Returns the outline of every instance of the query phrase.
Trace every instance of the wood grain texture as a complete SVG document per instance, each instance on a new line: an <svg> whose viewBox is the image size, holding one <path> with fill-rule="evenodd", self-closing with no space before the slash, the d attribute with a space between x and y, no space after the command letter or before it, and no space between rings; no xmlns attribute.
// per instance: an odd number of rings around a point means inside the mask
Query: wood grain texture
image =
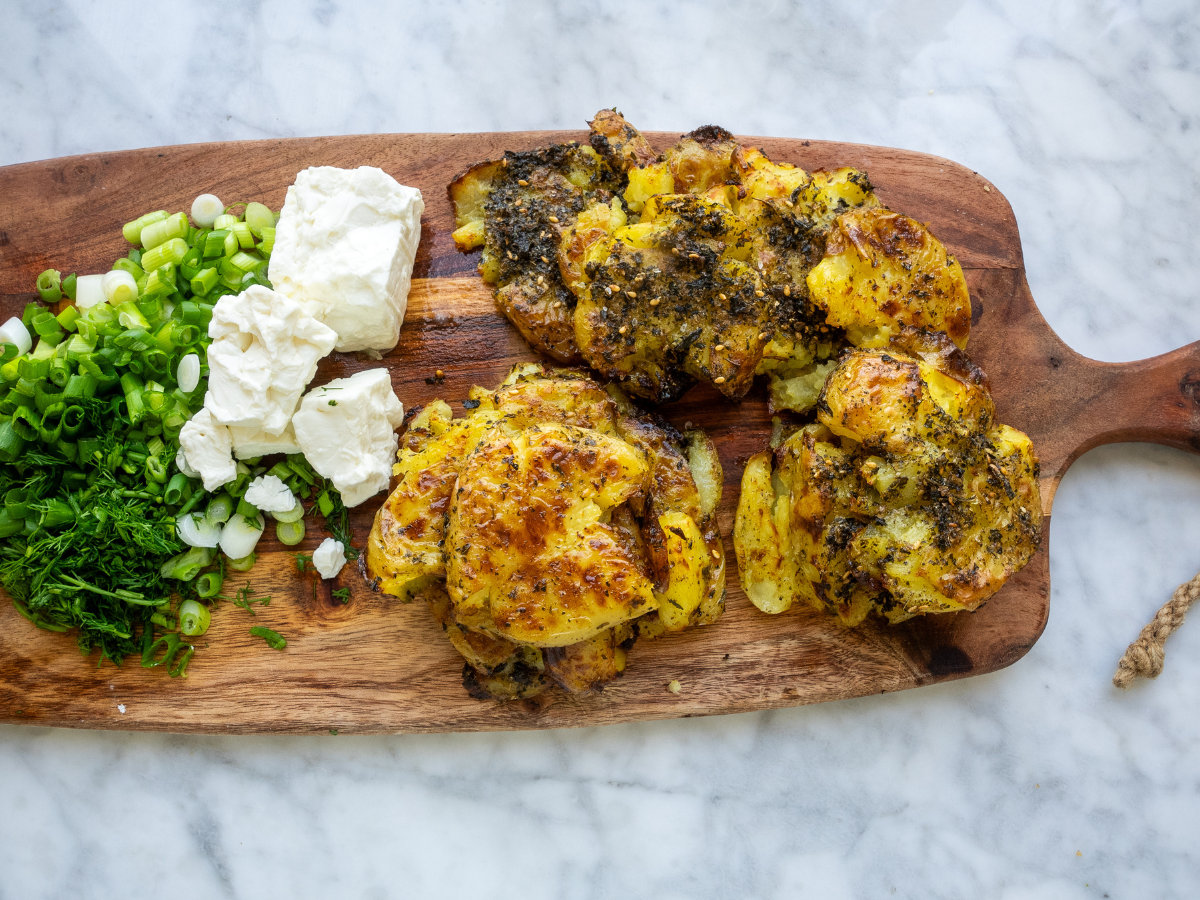
<svg viewBox="0 0 1200 900"><path fill-rule="evenodd" d="M764 446L771 425L761 384L743 403L729 404L705 386L660 412L680 426L687 420L707 428L722 455L726 487L719 514L731 566L726 614L718 624L635 646L626 675L597 695L572 699L555 690L531 701L505 703L472 701L461 687L461 662L421 602L405 605L370 591L361 573L348 566L338 581L353 592L346 606L333 600L330 585L301 578L285 548L265 540L251 581L273 601L253 618L230 606L218 611L184 682L131 665L99 667L76 653L69 638L35 630L7 602L0 604L0 721L83 727L208 733L453 731L574 726L725 713L811 703L902 689L993 671L1020 659L1045 628L1049 599L1048 538L1028 566L980 611L912 620L897 627L871 623L852 631L800 607L773 618L755 611L739 588L730 535L744 460ZM512 364L535 356L501 316L474 270L477 260L453 250L446 184L471 163L503 152L584 137L584 133L543 133L364 136L197 145L75 157L0 168L0 314L19 313L40 270L100 272L125 251L120 224L151 208L186 209L200 191L279 206L296 172L309 165L375 165L423 191L427 205L410 304L398 348L385 359L406 408L441 396L458 409L472 384L494 386ZM1200 343L1148 361L1119 365L1091 361L1066 348L1040 316L1025 281L1018 228L1008 203L984 178L950 161L902 150L791 139L745 138L775 158L810 169L849 165L867 170L885 204L929 223L966 269L974 311L969 353L989 374L1000 419L1030 433L1042 462L1043 503L1047 517L1061 476L1080 453L1102 443L1142 439L1200 451L1195 385L1200 384ZM377 364L337 354L321 364L317 383ZM255 623L270 626L289 638L287 650L274 652L247 632ZM354 511L354 532L363 541L382 495ZM314 526L302 549L311 551L322 536ZM676 135L650 134L657 147L668 146ZM443 385L425 383L437 368L446 373ZM673 678L683 685L678 695L664 689Z"/></svg>

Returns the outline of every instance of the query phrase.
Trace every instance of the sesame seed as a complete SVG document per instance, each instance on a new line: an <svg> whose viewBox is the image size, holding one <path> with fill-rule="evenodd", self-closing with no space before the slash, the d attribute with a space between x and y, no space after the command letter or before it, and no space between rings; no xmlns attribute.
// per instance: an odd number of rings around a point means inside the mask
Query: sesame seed
<svg viewBox="0 0 1200 900"><path fill-rule="evenodd" d="M517 183L521 186L528 186L528 181L523 179L519 179Z"/></svg>
<svg viewBox="0 0 1200 900"><path fill-rule="evenodd" d="M759 335L759 340L766 340L769 336L768 332L761 332Z"/></svg>
<svg viewBox="0 0 1200 900"><path fill-rule="evenodd" d="M637 295L636 292L632 291L626 291L627 296L631 298L636 299Z"/></svg>
<svg viewBox="0 0 1200 900"><path fill-rule="evenodd" d="M537 283L540 285L544 284L544 276L540 275L539 275L537 279Z"/></svg>
<svg viewBox="0 0 1200 900"><path fill-rule="evenodd" d="M527 213L527 208L522 207L518 209L518 212L523 213Z"/></svg>
<svg viewBox="0 0 1200 900"><path fill-rule="evenodd" d="M514 254L510 251L506 251L507 255L510 260L515 259Z"/></svg>
<svg viewBox="0 0 1200 900"><path fill-rule="evenodd" d="M725 383L726 379L724 376L719 376L714 379L714 383L719 385Z"/></svg>
<svg viewBox="0 0 1200 900"><path fill-rule="evenodd" d="M435 371L435 376L440 378L444 377L444 373L442 369L438 369L436 370Z"/></svg>
<svg viewBox="0 0 1200 900"><path fill-rule="evenodd" d="M719 293L718 295L720 300L725 301L729 298L723 293Z"/></svg>
<svg viewBox="0 0 1200 900"><path fill-rule="evenodd" d="M508 164L508 160L506 158L501 161L501 163L502 167L507 168Z"/></svg>
<svg viewBox="0 0 1200 900"><path fill-rule="evenodd" d="M983 189L987 192L991 192L991 190L990 186L985 185Z"/></svg>
<svg viewBox="0 0 1200 900"><path fill-rule="evenodd" d="M726 348L724 344L717 344L714 348L714 350L719 351L724 351Z"/></svg>
<svg viewBox="0 0 1200 900"><path fill-rule="evenodd" d="M618 329L618 333L622 335L626 333L628 327L623 325Z"/></svg>
<svg viewBox="0 0 1200 900"><path fill-rule="evenodd" d="M784 287L784 295L790 297L791 295L791 290L790 285Z"/></svg>
<svg viewBox="0 0 1200 900"><path fill-rule="evenodd" d="M543 255L542 257L541 255L541 261L544 263L549 263L549 261L547 257Z"/></svg>
<svg viewBox="0 0 1200 900"><path fill-rule="evenodd" d="M552 223L558 223L559 221L558 217L554 216L551 216L547 219Z"/></svg>
<svg viewBox="0 0 1200 900"><path fill-rule="evenodd" d="M755 296L760 298L764 296L764 292L760 290L756 290L755 292Z"/></svg>
<svg viewBox="0 0 1200 900"><path fill-rule="evenodd" d="M718 550L714 549L711 551L714 559L718 559L720 558L720 554Z"/></svg>
<svg viewBox="0 0 1200 900"><path fill-rule="evenodd" d="M699 254L695 253L689 253L688 256L689 259L700 259L701 257Z"/></svg>
<svg viewBox="0 0 1200 900"><path fill-rule="evenodd" d="M681 251L678 247L673 247L671 250L672 254L679 255Z"/></svg>
<svg viewBox="0 0 1200 900"><path fill-rule="evenodd" d="M649 302L649 306L653 307L657 306L661 302L660 298L652 298Z"/></svg>

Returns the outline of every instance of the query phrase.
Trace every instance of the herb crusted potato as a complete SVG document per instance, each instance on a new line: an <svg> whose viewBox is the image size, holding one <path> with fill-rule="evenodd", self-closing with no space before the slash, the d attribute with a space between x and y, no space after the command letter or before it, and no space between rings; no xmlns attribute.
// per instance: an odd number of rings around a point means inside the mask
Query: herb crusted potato
<svg viewBox="0 0 1200 900"><path fill-rule="evenodd" d="M810 410L838 352L846 346L881 346L903 326L945 330L964 348L970 323L970 303L961 269L924 225L882 207L866 174L850 168L811 172L774 160L715 125L695 129L657 157L646 139L615 110L602 110L591 122L590 146L556 145L477 164L449 185L457 222L455 244L464 251L483 246L480 274L494 287L497 306L535 349L562 363L584 362L631 393L658 402L673 401L698 381L710 383L731 400L745 396L756 374L767 374L772 409Z"/></svg>
<svg viewBox="0 0 1200 900"><path fill-rule="evenodd" d="M395 471L398 483L376 517L367 547L367 566L381 589L405 599L423 595L464 661L464 685L476 696L502 699L533 696L553 684L574 692L596 690L624 670L626 655L636 639L716 621L724 607L724 558L715 514L722 487L720 462L711 441L699 430L682 434L641 416L618 389L606 389L577 370L549 370L536 363L517 366L496 390L472 389L474 408L466 418L453 419L447 404L437 400L418 412L402 438Z"/></svg>
<svg viewBox="0 0 1200 900"><path fill-rule="evenodd" d="M895 623L917 615L978 608L1030 559L1040 542L1041 508L1037 478L1038 464L1027 436L997 421L983 374L945 337L908 330L889 349L849 351L829 377L818 403L818 422L795 431L776 450L751 457L744 472L734 535L743 586L754 605L768 613L780 613L798 600L835 613L846 625L856 625L873 612Z"/></svg>

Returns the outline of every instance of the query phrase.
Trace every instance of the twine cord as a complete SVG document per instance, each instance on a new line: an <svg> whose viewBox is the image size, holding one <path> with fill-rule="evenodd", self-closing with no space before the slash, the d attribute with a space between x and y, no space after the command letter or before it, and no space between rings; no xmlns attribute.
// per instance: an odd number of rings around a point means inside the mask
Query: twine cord
<svg viewBox="0 0 1200 900"><path fill-rule="evenodd" d="M1137 640L1130 644L1121 659L1112 680L1115 687L1127 689L1137 677L1157 678L1163 670L1165 655L1165 642L1168 636L1181 625L1188 610L1200 595L1200 573L1193 579L1177 588L1169 601L1160 608L1153 620L1144 627Z"/></svg>

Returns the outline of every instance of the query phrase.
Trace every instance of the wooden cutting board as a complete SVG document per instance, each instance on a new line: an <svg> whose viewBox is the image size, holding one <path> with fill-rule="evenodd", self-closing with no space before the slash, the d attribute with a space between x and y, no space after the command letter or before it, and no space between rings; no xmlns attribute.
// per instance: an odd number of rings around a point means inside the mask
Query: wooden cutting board
<svg viewBox="0 0 1200 900"><path fill-rule="evenodd" d="M75 727L210 733L466 731L580 726L783 707L904 689L998 670L1024 656L1046 626L1049 598L1049 516L1056 487L1069 464L1090 447L1117 441L1150 441L1200 452L1196 387L1200 382L1200 342L1154 359L1126 364L1102 364L1077 355L1057 338L1037 310L1026 282L1017 225L1008 202L985 178L945 159L901 150L825 142L749 137L772 158L809 168L852 166L867 170L884 204L928 223L964 266L972 295L973 327L968 352L990 377L999 418L1029 433L1041 458L1045 539L1032 561L979 612L922 618L894 627L872 622L852 631L799 606L773 618L756 611L739 588L731 536L743 462L765 445L771 427L762 384L738 405L701 386L661 412L679 426L689 421L707 428L719 449L726 474L720 521L730 565L727 611L718 624L635 646L625 676L595 695L574 699L554 690L532 700L506 703L473 701L461 687L461 662L421 601L406 605L372 591L352 564L338 578L352 593L347 605L333 599L330 586L300 577L289 550L265 537L250 582L273 601L254 616L226 604L217 611L184 680L141 669L133 658L121 669L79 655L70 637L36 630L7 602L0 603L0 721ZM478 258L457 253L449 237L454 225L445 185L472 162L557 141L587 138L584 132L533 133L365 136L208 144L79 156L0 168L0 314L20 314L42 269L98 273L127 251L120 225L150 209L187 210L196 194L211 191L228 202L259 200L278 210L297 172L310 165L377 166L424 193L427 206L409 306L398 347L384 359L406 408L441 396L459 410L472 384L494 387L513 364L536 356L497 311L475 270ZM322 364L316 383L380 364L335 354ZM288 648L278 653L247 633L251 625L267 625L288 637ZM355 539L363 543L382 494L354 512ZM324 535L312 522L303 550L310 552ZM662 150L678 136L651 133L651 141ZM444 371L444 384L431 384L436 369ZM683 687L677 695L665 688L674 679Z"/></svg>

